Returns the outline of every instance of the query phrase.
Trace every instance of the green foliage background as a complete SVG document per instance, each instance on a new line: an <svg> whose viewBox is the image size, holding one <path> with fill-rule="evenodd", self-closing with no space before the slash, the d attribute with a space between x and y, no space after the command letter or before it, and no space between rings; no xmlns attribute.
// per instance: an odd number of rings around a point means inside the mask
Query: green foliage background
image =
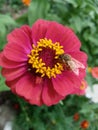
<svg viewBox="0 0 98 130"><path fill-rule="evenodd" d="M82 44L81 49L82 50L86 52L88 56L88 67L91 67L98 66L98 0L44 0L32 0L32 1L29 7L25 7L20 0L0 0L0 50L3 50L3 48L7 41L6 42L6 37L8 33L12 30L17 27L19 27L24 24L27 24L31 26L36 20L40 18L48 20L53 20L70 27L74 30L76 34L79 38ZM14 100L15 100L19 103L20 107L20 109L16 119L15 122L13 130L67 130L81 130L80 125L81 121L85 119L89 121L91 126L87 129L89 130L98 130L98 104L94 104L88 99L84 96L83 97L75 96L68 96L63 102L51 107L41 106L43 107L32 106L27 103L21 99L17 98L14 95ZM87 74L86 79L89 85L91 86L96 83L98 83L98 80L94 79L91 74L87 71ZM4 83L4 79L0 74L0 90L4 92L7 88L8 89ZM73 120L73 116L77 111L80 115L80 119L77 123ZM20 14L17 18L13 18L13 17L12 11L13 9L15 14L22 10L26 10L25 12ZM10 10L6 12L3 5L9 4L8 5L11 10Z"/></svg>

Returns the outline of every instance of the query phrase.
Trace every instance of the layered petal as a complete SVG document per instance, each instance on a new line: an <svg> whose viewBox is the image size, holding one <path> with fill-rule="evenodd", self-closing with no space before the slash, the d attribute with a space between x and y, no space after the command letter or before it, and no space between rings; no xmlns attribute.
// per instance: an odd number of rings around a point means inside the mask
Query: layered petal
<svg viewBox="0 0 98 130"><path fill-rule="evenodd" d="M23 98L27 101L32 104L38 105L39 106L43 104L41 97L42 89L42 87L43 81L42 84L37 84L35 83L36 79L36 77L31 74L27 72L28 73L26 73L22 76L20 77L22 78L19 78L10 82L8 81L6 82L8 86L10 86L12 91L16 94Z"/></svg>
<svg viewBox="0 0 98 130"><path fill-rule="evenodd" d="M42 84L37 84L35 83L36 77L33 76L27 73L16 83L15 87L16 91L16 93L22 97L23 97L27 100L32 104L38 105L38 106L42 105L43 101L42 103L41 97L42 89Z"/></svg>
<svg viewBox="0 0 98 130"><path fill-rule="evenodd" d="M79 88L75 88L72 94L83 95L85 94L87 86L88 86L87 82L83 79Z"/></svg>
<svg viewBox="0 0 98 130"><path fill-rule="evenodd" d="M20 77L15 79L15 80L8 81L6 80L5 82L6 84L11 90L14 94L18 94L16 93L15 84L17 83L21 77L20 75Z"/></svg>
<svg viewBox="0 0 98 130"><path fill-rule="evenodd" d="M26 65L28 63L23 62L19 62L13 61L13 62L5 57L2 52L0 55L0 66L3 66L5 68L13 68L22 67Z"/></svg>
<svg viewBox="0 0 98 130"><path fill-rule="evenodd" d="M22 67L10 69L12 68L9 69L5 68L2 69L2 75L7 79L5 80L9 81L13 80L19 77L24 74L24 73L28 71L28 70L27 66L24 66Z"/></svg>
<svg viewBox="0 0 98 130"><path fill-rule="evenodd" d="M45 105L50 106L54 104L56 104L61 100L64 98L64 97L58 94L53 87L52 81L48 79L47 78L44 82L44 84L42 94L42 98Z"/></svg>
<svg viewBox="0 0 98 130"><path fill-rule="evenodd" d="M32 32L31 28L27 25L23 25L21 28L21 30L22 30L26 33L26 37L27 35L29 39L27 40L31 43L29 44L32 45ZM31 46L30 47L31 49Z"/></svg>
<svg viewBox="0 0 98 130"><path fill-rule="evenodd" d="M45 20L39 19L41 20L38 20L33 24L32 29L32 40L35 45L36 45L36 44L40 39L45 38L47 30L48 30L50 22Z"/></svg>
<svg viewBox="0 0 98 130"><path fill-rule="evenodd" d="M10 33L7 37L8 42L13 43L17 45L17 44L23 48L24 48L25 51L29 52L32 48L33 41L32 43L31 38L31 30L29 26L25 25L20 28L17 28Z"/></svg>
<svg viewBox="0 0 98 130"><path fill-rule="evenodd" d="M28 54L31 52L28 53L24 50L26 49L24 49L20 46L17 44L12 43L8 43L5 47L3 53L6 58L13 61L20 62L27 61L28 58L27 55Z"/></svg>
<svg viewBox="0 0 98 130"><path fill-rule="evenodd" d="M72 72L67 71L65 72L64 72L60 75L59 75L55 78L52 79L54 90L55 88L56 92L63 96L66 96L70 94L75 90L73 89L80 87L81 83L81 79Z"/></svg>
<svg viewBox="0 0 98 130"><path fill-rule="evenodd" d="M65 26L65 28L63 25L59 24L56 22L51 22L49 25L49 27L46 33L46 38L49 39L50 39L54 42L59 42L64 48L65 53L69 51L79 50L80 49L80 45L81 45L79 40L71 29Z"/></svg>

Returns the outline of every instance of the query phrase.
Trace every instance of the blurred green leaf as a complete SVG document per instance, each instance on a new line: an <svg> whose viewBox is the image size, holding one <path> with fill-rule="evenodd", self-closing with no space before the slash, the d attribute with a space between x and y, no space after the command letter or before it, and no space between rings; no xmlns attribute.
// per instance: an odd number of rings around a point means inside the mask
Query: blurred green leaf
<svg viewBox="0 0 98 130"><path fill-rule="evenodd" d="M0 73L0 91L2 91L9 90L9 89L5 84L5 80Z"/></svg>
<svg viewBox="0 0 98 130"><path fill-rule="evenodd" d="M63 21L59 18L61 17L59 17L55 14L47 14L46 19L49 20L56 21L60 23Z"/></svg>
<svg viewBox="0 0 98 130"><path fill-rule="evenodd" d="M74 0L65 0L65 2L67 2L71 4L75 7L79 6L78 5L77 0L76 1Z"/></svg>
<svg viewBox="0 0 98 130"><path fill-rule="evenodd" d="M45 18L48 12L50 6L48 1L46 0L39 0L41 1L37 0L33 0L33 1L30 6L28 12L28 17L29 25L31 26L36 20L41 18Z"/></svg>
<svg viewBox="0 0 98 130"><path fill-rule="evenodd" d="M26 12L25 14L24 14L18 18L17 17L16 21L20 26L24 24L28 24L28 17Z"/></svg>
<svg viewBox="0 0 98 130"><path fill-rule="evenodd" d="M87 73L86 80L90 87L93 85L93 80L92 75Z"/></svg>
<svg viewBox="0 0 98 130"><path fill-rule="evenodd" d="M97 40L98 34L96 37L96 33L95 35L90 35L92 36L88 37L88 39L91 43L92 45L94 42L94 45L98 46L98 38ZM98 51L97 52L98 54Z"/></svg>
<svg viewBox="0 0 98 130"><path fill-rule="evenodd" d="M11 26L16 25L16 23L13 18L12 18L8 15L6 15L0 14L0 24L3 24L4 26L13 25Z"/></svg>
<svg viewBox="0 0 98 130"><path fill-rule="evenodd" d="M17 26L17 25L14 19L12 18L8 15L6 15L0 14L0 50L2 50L6 41L6 37L7 33L11 31L13 28Z"/></svg>

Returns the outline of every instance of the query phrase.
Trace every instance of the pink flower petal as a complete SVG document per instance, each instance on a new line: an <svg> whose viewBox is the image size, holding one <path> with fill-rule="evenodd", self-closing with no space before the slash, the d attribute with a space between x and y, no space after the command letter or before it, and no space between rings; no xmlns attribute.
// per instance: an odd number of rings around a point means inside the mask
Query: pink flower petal
<svg viewBox="0 0 98 130"><path fill-rule="evenodd" d="M6 81L5 82L6 84L11 90L14 94L18 94L16 92L15 85L21 77L18 78L14 79L16 80Z"/></svg>
<svg viewBox="0 0 98 130"><path fill-rule="evenodd" d="M86 75L86 70L84 69L79 69L79 77L82 81L83 79Z"/></svg>
<svg viewBox="0 0 98 130"><path fill-rule="evenodd" d="M5 68L13 68L22 67L26 65L26 63L24 62L17 62L9 60L2 54L4 53L1 53L0 56L0 66L3 66Z"/></svg>
<svg viewBox="0 0 98 130"><path fill-rule="evenodd" d="M29 26L25 25L20 28L18 28L13 31L7 36L8 42L17 44L23 48L24 48L24 49L27 53L30 52L31 48L32 50L32 46L30 46L34 43L31 42L31 30Z"/></svg>
<svg viewBox="0 0 98 130"><path fill-rule="evenodd" d="M76 88L80 87L81 82L81 78L80 80L79 77L74 74L72 73L74 72L65 71L67 72L62 73L62 75L57 76L57 77L52 79L54 89L58 92L56 93L58 93L63 96L65 96L71 94L74 90Z"/></svg>
<svg viewBox="0 0 98 130"><path fill-rule="evenodd" d="M75 88L75 89L72 93L72 94L83 95L85 94L87 86L88 86L86 81L83 79L79 88Z"/></svg>
<svg viewBox="0 0 98 130"><path fill-rule="evenodd" d="M37 84L34 88L33 86L32 95L29 101L31 103L29 104L34 104L40 106L43 104L42 97L42 88L43 88L42 84Z"/></svg>
<svg viewBox="0 0 98 130"><path fill-rule="evenodd" d="M91 73L94 78L98 79L98 67L94 67L91 69Z"/></svg>
<svg viewBox="0 0 98 130"><path fill-rule="evenodd" d="M37 20L35 24L33 24L32 29L32 39L34 44L36 44L39 40L40 39L45 38L45 35L47 31L49 23L48 21L43 20L39 19L41 20Z"/></svg>
<svg viewBox="0 0 98 130"><path fill-rule="evenodd" d="M23 67L16 68L10 69L12 68L8 69L3 68L2 70L2 74L6 79L7 81L14 80L14 79L19 77L24 74L24 73L28 71L27 67L25 66Z"/></svg>
<svg viewBox="0 0 98 130"><path fill-rule="evenodd" d="M31 40L32 40L31 34L32 32L31 28L27 25L24 25L19 29L23 30L28 36L30 41Z"/></svg>
<svg viewBox="0 0 98 130"><path fill-rule="evenodd" d="M49 25L48 29L46 33L46 38L49 39L50 39L54 42L59 42L64 48L64 50L65 52L70 51L79 50L81 44L80 43L80 42L74 33L70 28L62 26L63 25L56 23L58 22L51 22Z"/></svg>
<svg viewBox="0 0 98 130"><path fill-rule="evenodd" d="M19 80L15 85L14 84L16 91L16 93L20 96L27 100L32 104L38 105L38 106L42 105L43 101L42 103L41 96L42 88L42 84L35 84L35 77L34 76L27 73L20 79Z"/></svg>
<svg viewBox="0 0 98 130"><path fill-rule="evenodd" d="M45 105L50 106L57 103L64 98L64 97L60 95L54 90L53 85L51 81L52 80L46 79L44 82L43 90L42 93L42 97L44 104L47 104Z"/></svg>
<svg viewBox="0 0 98 130"><path fill-rule="evenodd" d="M10 60L18 62L27 61L28 57L27 58L27 54L23 48L17 44L12 43L8 43L5 47L3 53L6 58Z"/></svg>

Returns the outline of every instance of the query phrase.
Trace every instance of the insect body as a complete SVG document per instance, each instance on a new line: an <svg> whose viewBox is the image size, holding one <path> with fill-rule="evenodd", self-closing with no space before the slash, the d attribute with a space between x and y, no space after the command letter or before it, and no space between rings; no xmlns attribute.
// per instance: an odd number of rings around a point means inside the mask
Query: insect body
<svg viewBox="0 0 98 130"><path fill-rule="evenodd" d="M64 65L65 69L73 71L76 75L79 75L79 68L80 68L84 69L85 67L82 63L72 57L68 54L61 54L63 55L59 55L59 61Z"/></svg>

